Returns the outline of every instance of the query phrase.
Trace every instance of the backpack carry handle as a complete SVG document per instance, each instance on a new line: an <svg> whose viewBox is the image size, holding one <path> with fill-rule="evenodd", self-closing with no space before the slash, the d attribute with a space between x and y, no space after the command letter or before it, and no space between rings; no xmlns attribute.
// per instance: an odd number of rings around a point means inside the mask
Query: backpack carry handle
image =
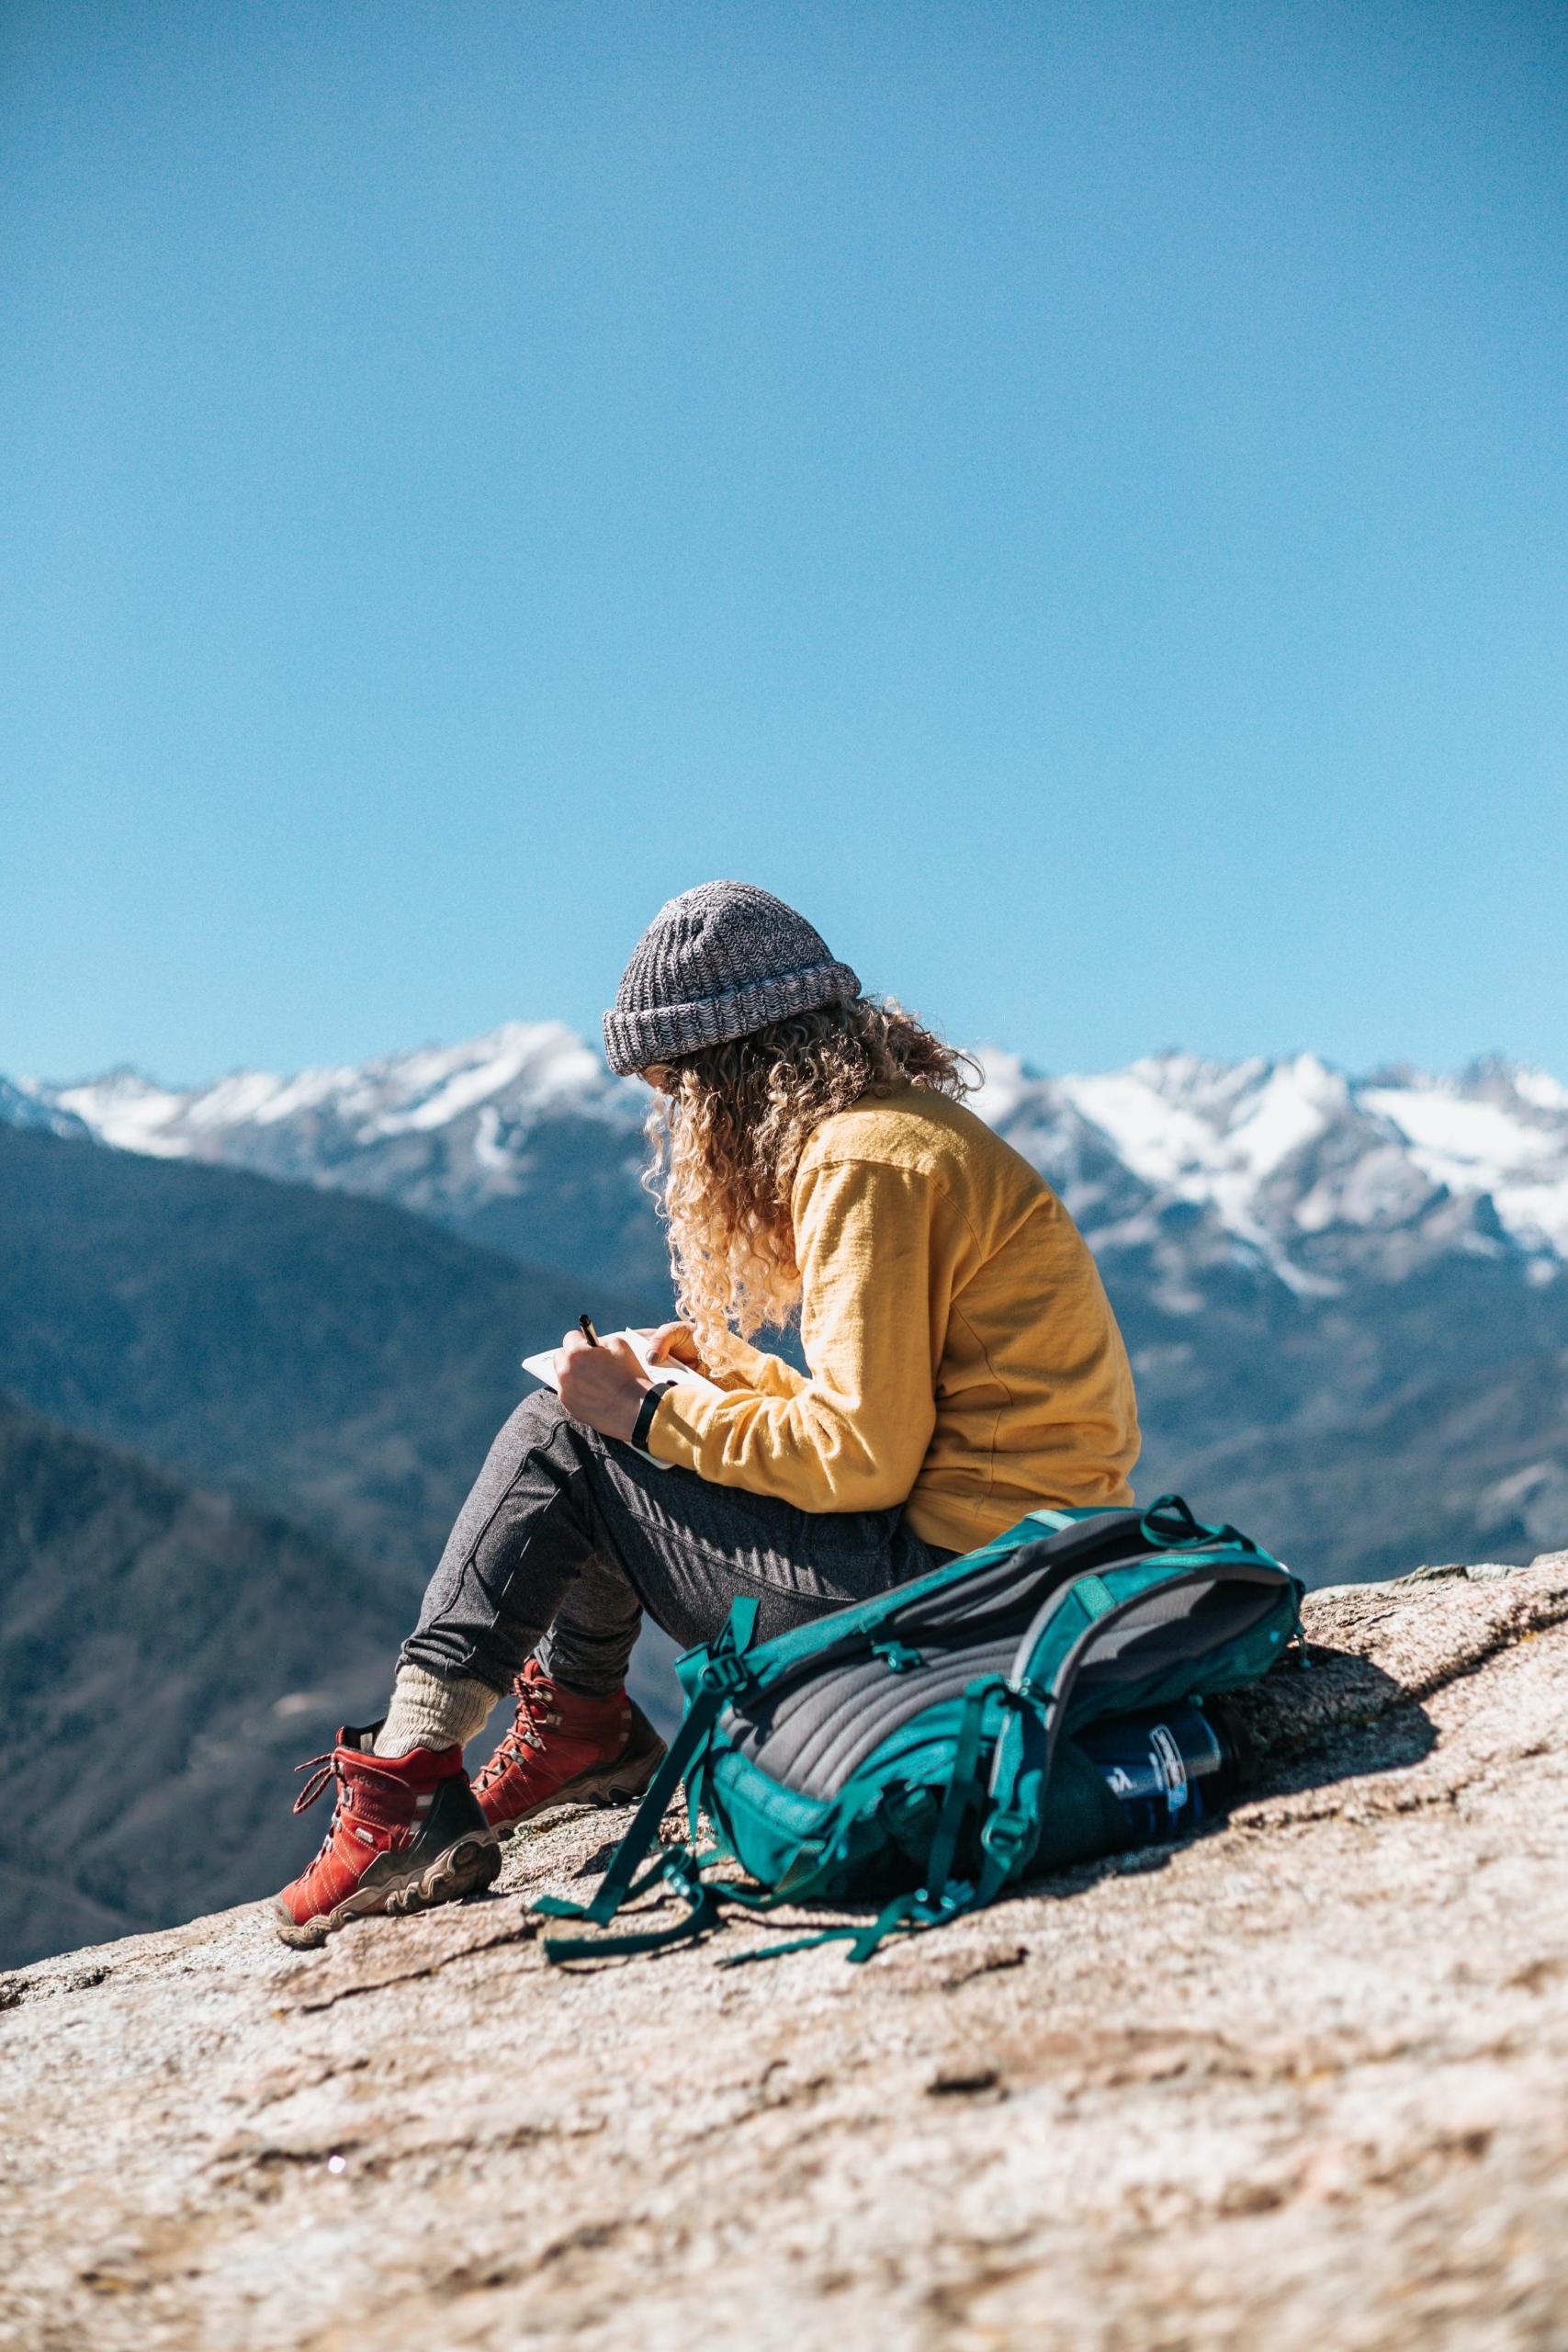
<svg viewBox="0 0 1568 2352"><path fill-rule="evenodd" d="M1139 1532L1153 1547L1163 1549L1213 1543L1233 1544L1254 1555L1260 1549L1249 1537L1229 1523L1213 1524L1199 1521L1182 1496L1172 1492L1161 1495L1143 1511Z"/></svg>

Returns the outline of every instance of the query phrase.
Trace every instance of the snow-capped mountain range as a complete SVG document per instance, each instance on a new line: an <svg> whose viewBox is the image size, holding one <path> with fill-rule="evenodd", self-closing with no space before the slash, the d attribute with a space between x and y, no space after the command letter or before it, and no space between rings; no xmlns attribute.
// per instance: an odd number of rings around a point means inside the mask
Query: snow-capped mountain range
<svg viewBox="0 0 1568 2352"><path fill-rule="evenodd" d="M1531 1285L1553 1283L1568 1264L1568 1087L1542 1071L1490 1059L1450 1078L1400 1068L1352 1078L1310 1054L1224 1064L1175 1051L1146 1057L1116 1072L1047 1078L1001 1049L984 1049L977 1110L1052 1182L1100 1253L1152 1250L1169 1309L1180 1310L1191 1269L1220 1257L1304 1297L1335 1295L1348 1280L1394 1280L1449 1252L1513 1260ZM278 1177L383 1196L535 1261L635 1283L660 1275L663 1252L638 1179L647 1095L636 1082L615 1080L592 1047L558 1023L513 1023L470 1042L284 1076L244 1070L194 1088L169 1088L126 1069L72 1085L0 1081L0 1122L49 1125L143 1154L220 1161Z"/></svg>

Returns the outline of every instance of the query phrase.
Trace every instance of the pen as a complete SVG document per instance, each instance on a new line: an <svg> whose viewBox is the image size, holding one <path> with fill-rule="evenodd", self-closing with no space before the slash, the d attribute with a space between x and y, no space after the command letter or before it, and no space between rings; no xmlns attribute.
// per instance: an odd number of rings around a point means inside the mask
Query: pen
<svg viewBox="0 0 1568 2352"><path fill-rule="evenodd" d="M591 1347L598 1347L599 1341L593 1323L586 1313L581 1313L578 1318L579 1326Z"/></svg>

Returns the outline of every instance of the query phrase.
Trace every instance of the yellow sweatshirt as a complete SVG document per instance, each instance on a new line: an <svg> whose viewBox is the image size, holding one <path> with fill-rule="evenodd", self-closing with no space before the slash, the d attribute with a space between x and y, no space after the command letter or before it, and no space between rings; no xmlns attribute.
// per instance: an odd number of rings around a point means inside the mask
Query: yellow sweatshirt
<svg viewBox="0 0 1568 2352"><path fill-rule="evenodd" d="M1122 1341L1090 1254L1067 1213L1033 1169L968 1109L925 1090L908 1088L826 1118L808 1138L791 1195L807 1379L776 1357L732 1340L716 1396L679 1383L658 1404L648 1444L657 1458L690 1467L710 1481L780 1498L807 1511L871 1510L908 1502L908 1523L931 1544L963 1552L991 1539L1039 1504L1126 1505L1139 1442L1132 1378Z"/></svg>

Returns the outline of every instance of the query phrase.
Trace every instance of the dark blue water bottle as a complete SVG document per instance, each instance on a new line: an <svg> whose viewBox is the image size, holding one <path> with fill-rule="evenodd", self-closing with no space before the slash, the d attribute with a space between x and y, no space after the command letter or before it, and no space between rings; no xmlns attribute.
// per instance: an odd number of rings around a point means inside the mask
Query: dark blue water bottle
<svg viewBox="0 0 1568 2352"><path fill-rule="evenodd" d="M1098 1768L1126 1818L1128 1848L1182 1838L1225 1809L1235 1788L1235 1755L1228 1741L1199 1704L1185 1702L1173 1707L1095 1723L1076 1735L1077 1745Z"/></svg>

